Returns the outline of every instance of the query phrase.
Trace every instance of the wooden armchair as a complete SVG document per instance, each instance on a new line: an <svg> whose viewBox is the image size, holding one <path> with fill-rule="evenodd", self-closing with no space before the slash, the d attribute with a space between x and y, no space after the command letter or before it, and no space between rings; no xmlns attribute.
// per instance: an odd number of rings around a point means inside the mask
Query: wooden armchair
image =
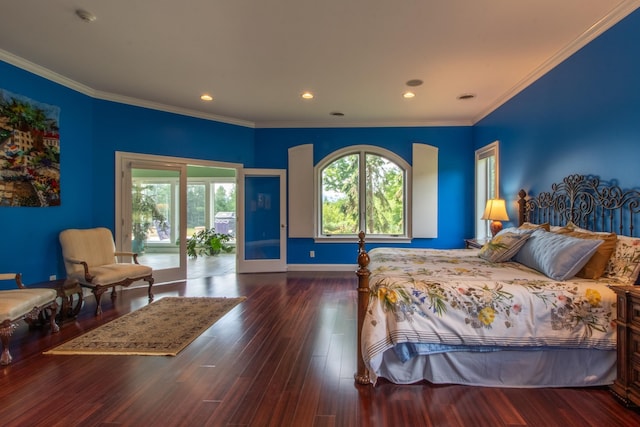
<svg viewBox="0 0 640 427"><path fill-rule="evenodd" d="M149 301L154 300L151 288L154 282L151 267L140 265L137 259L137 254L132 252L116 252L113 237L109 229L102 227L88 229L70 229L62 231L59 236L66 270L68 278L76 279L83 286L91 289L95 297L97 305L95 315L101 314L101 296L108 288L112 288L111 298L116 298L115 286L128 286L136 281L143 280L149 283L148 291ZM131 262L118 262L117 256L127 257Z"/></svg>
<svg viewBox="0 0 640 427"><path fill-rule="evenodd" d="M35 321L43 310L51 310L48 316L52 333L58 332L59 328L55 321L56 314L58 306L57 301L57 292L53 289L26 288L22 283L20 274L12 273L8 274L0 274L0 280L15 280L18 289L4 290L0 290L0 336L3 348L0 358L0 365L9 365L12 361L12 357L9 350L9 344L10 338L17 327L17 323L24 319L30 324Z"/></svg>

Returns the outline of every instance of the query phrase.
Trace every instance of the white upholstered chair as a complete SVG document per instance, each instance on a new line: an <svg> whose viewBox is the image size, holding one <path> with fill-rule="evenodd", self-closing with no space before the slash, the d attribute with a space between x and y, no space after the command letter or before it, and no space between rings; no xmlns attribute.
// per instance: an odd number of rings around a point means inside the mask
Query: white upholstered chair
<svg viewBox="0 0 640 427"><path fill-rule="evenodd" d="M151 267L145 266L138 263L137 254L132 252L116 252L113 236L109 229L102 227L87 229L70 229L62 231L59 236L66 270L68 278L76 279L84 287L91 288L96 300L96 315L101 314L101 296L108 288L112 288L112 298L116 297L115 286L128 286L133 283L140 280L148 282L148 291L149 301L154 300L151 288L154 282ZM118 262L119 255L130 262Z"/></svg>
<svg viewBox="0 0 640 427"><path fill-rule="evenodd" d="M59 328L55 321L56 314L58 306L57 301L57 291L53 289L29 288L25 287L22 283L20 274L12 273L0 274L0 280L14 280L18 289L0 290L0 336L3 347L2 353L0 357L0 365L7 365L11 363L12 359L9 349L9 344L10 338L16 328L19 321L24 320L31 323L38 319L42 310L49 310L49 321L52 332L58 332Z"/></svg>

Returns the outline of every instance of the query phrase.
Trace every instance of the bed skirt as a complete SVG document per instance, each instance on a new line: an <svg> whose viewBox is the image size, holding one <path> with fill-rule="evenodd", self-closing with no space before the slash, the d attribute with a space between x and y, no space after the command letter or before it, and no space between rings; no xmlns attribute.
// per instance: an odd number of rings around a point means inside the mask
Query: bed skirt
<svg viewBox="0 0 640 427"><path fill-rule="evenodd" d="M491 387L525 388L602 386L612 384L616 376L616 350L565 349L536 351L502 351L486 353L474 352L451 352L415 357L404 363L399 360L392 349L383 353L382 357L371 361L370 377L374 385L378 376L397 384L410 384L425 380L435 384L456 384Z"/></svg>

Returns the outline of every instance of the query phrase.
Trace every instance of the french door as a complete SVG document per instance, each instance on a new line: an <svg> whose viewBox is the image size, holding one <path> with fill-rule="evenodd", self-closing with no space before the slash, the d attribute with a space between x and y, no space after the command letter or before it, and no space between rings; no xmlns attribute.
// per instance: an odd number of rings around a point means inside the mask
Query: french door
<svg viewBox="0 0 640 427"><path fill-rule="evenodd" d="M264 169L243 169L239 175L238 197L240 218L238 230L238 238L241 243L238 246L238 273L267 272L286 272L286 170Z"/></svg>
<svg viewBox="0 0 640 427"><path fill-rule="evenodd" d="M236 233L236 271L240 273L273 272L286 272L286 170L258 169L243 169L241 164L226 163L117 152L116 157L116 247L122 251L140 250L138 239L133 231L140 231L140 224L146 233L140 262L152 266L156 283L186 280L187 274L186 241L191 234L188 230L187 188L189 180L202 180L202 170L208 168L234 171L226 179L235 182L235 194L236 212L235 227L216 217L213 225L220 229L224 226L231 227L228 232ZM134 208L141 193L152 198L152 203L162 214L141 221ZM201 168L197 174L192 170L194 166ZM162 263L153 265L149 262L158 260ZM219 216L229 212L220 212Z"/></svg>
<svg viewBox="0 0 640 427"><path fill-rule="evenodd" d="M184 222L186 215L186 204L185 200L187 180L186 165L182 164L159 161L132 159L123 156L120 160L121 176L119 193L121 197L116 202L116 212L120 213L120 218L116 223L116 244L119 250L132 251L140 254L138 259L141 264L146 264L145 257L154 259L154 278L157 283L186 280L186 226Z"/></svg>

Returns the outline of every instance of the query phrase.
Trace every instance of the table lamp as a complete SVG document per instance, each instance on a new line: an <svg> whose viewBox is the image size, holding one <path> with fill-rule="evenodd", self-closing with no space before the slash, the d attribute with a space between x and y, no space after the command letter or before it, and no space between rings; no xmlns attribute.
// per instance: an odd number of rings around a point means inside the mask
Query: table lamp
<svg viewBox="0 0 640 427"><path fill-rule="evenodd" d="M506 205L504 199L488 199L485 210L483 215L481 219L486 220L491 220L490 228L493 238L503 227L501 221L508 221L509 219L506 210Z"/></svg>

